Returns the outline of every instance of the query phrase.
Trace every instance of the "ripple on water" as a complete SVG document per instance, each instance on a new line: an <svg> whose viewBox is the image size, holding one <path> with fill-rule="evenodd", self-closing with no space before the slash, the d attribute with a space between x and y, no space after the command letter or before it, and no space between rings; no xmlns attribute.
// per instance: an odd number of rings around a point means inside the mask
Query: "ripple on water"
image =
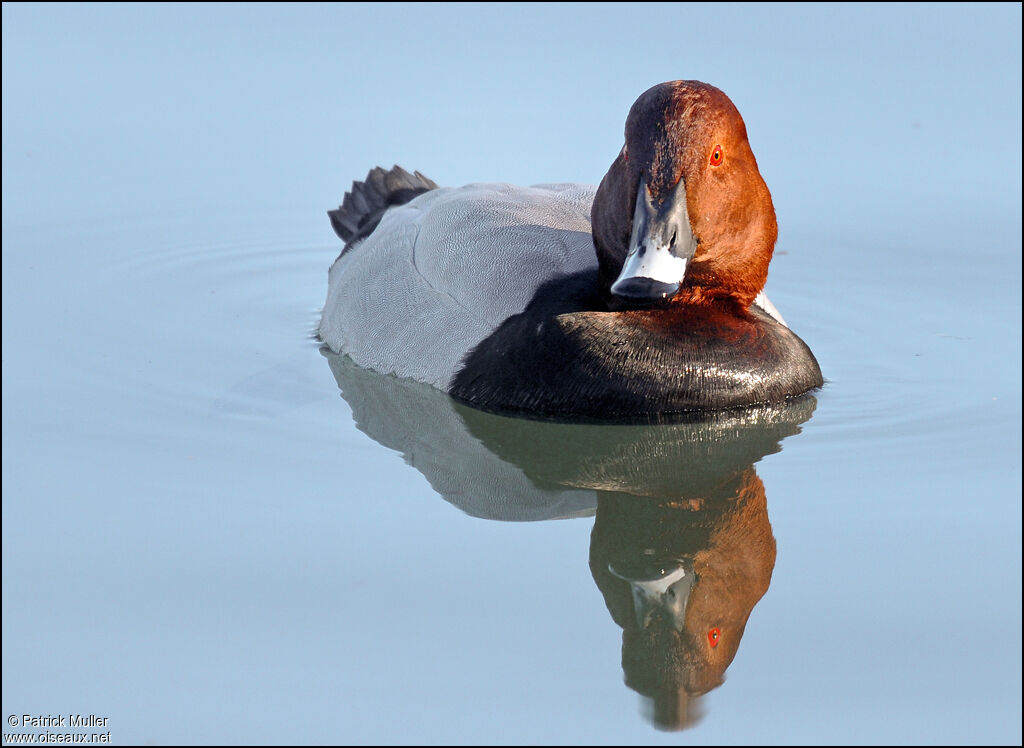
<svg viewBox="0 0 1024 748"><path fill-rule="evenodd" d="M89 428L115 434L172 431L181 437L225 429L204 419L278 418L316 403L337 401L321 362L316 341L311 338L323 299L327 267L338 249L325 243L277 238L295 233L293 227L269 226L262 232L252 223L161 221L140 220L132 222L93 223L76 229L5 231L5 251L15 263L28 263L36 272L22 274L24 282L5 291L5 307L21 312L5 320L5 349L8 326L20 335L51 339L50 346L30 345L5 373L17 377L20 367L36 392L37 411L53 407L54 429L73 411L93 409ZM68 399L57 396L71 387Z"/></svg>

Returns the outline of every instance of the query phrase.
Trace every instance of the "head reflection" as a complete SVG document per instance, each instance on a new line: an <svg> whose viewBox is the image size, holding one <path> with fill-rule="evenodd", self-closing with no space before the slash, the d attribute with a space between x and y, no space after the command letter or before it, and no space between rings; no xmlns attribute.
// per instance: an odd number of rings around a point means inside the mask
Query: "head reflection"
<svg viewBox="0 0 1024 748"><path fill-rule="evenodd" d="M665 729L682 729L700 718L699 697L723 682L726 668L733 662L751 610L768 589L775 560L775 544L768 518L763 484L751 467L728 476L703 496L691 496L682 491L677 499L642 498L619 493L600 495L591 543L590 568L613 619L623 630L622 665L627 685L652 700L654 723Z"/></svg>
<svg viewBox="0 0 1024 748"><path fill-rule="evenodd" d="M768 517L764 487L753 466L763 456L781 450L780 443L812 416L816 402L810 395L784 405L723 412L709 418L658 425L590 425L544 422L493 415L462 406L434 388L359 369L348 358L325 353L358 427L386 447L399 450L446 500L476 517L509 521L537 520L596 515L591 537L590 569L613 620L622 630L622 667L627 685L647 698L653 723L664 730L692 726L701 716L701 696L721 685L734 658L753 608L768 589L775 560L775 543Z"/></svg>

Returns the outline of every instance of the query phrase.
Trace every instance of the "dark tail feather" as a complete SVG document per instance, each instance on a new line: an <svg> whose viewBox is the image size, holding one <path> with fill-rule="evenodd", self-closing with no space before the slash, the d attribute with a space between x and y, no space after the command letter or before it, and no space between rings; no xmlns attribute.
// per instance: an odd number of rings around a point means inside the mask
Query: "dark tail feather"
<svg viewBox="0 0 1024 748"><path fill-rule="evenodd" d="M370 171L364 181L353 183L351 191L346 193L340 208L327 211L334 231L348 245L369 235L377 226L387 208L407 203L420 194L435 189L439 186L418 172L411 174L396 165L389 172L377 166Z"/></svg>

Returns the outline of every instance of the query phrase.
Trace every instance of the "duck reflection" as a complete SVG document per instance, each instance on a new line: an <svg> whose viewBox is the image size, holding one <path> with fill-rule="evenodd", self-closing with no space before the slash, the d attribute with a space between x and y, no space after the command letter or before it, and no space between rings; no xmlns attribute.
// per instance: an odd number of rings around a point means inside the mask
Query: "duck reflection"
<svg viewBox="0 0 1024 748"><path fill-rule="evenodd" d="M590 569L613 620L623 629L622 665L627 685L647 698L653 723L663 729L681 729L695 723L701 715L700 697L723 682L725 671L735 657L750 613L769 587L776 553L763 484L752 466L765 455L779 451L782 439L798 432L817 404L812 395L786 404L718 413L695 420L655 425L597 425L557 423L506 417L468 408L429 386L360 369L346 357L323 351L359 428L384 446L400 451L447 501L474 516L513 522L596 515L590 546Z"/></svg>

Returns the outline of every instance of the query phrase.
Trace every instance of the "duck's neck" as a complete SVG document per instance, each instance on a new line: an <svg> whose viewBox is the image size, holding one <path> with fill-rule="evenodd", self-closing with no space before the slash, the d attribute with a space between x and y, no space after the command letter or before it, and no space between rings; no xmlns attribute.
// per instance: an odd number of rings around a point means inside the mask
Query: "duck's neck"
<svg viewBox="0 0 1024 748"><path fill-rule="evenodd" d="M764 287L777 236L777 226L770 194L761 181L762 190L754 192L746 202L735 201L727 204L717 215L696 214L692 222L695 235L699 237L700 244L688 269L678 297L698 303L705 303L724 298L731 298L747 309Z"/></svg>
<svg viewBox="0 0 1024 748"><path fill-rule="evenodd" d="M636 187L640 174L632 175L628 164L620 152L599 185L591 211L593 239L599 267L598 281L602 297L609 298L611 286L621 272L628 251L636 199Z"/></svg>

